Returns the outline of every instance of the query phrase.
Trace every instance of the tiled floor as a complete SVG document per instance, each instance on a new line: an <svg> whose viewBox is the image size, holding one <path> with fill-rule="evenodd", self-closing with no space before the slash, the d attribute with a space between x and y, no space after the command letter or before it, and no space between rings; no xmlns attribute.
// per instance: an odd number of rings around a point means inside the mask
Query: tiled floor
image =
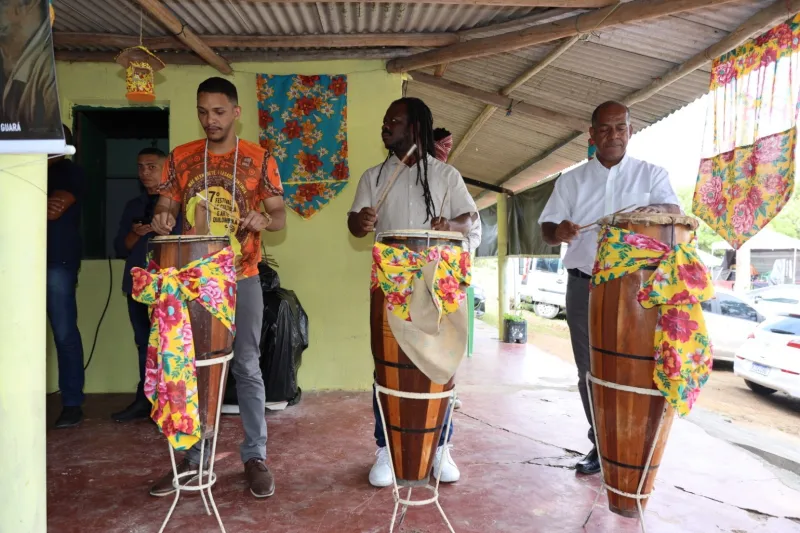
<svg viewBox="0 0 800 533"><path fill-rule="evenodd" d="M574 385L574 368L532 346L505 346L493 339L493 330L480 328L474 357L464 361L457 378L464 407L456 413L453 455L462 470L460 482L442 487L441 502L457 532L580 532L599 485L598 477L578 477L571 468L578 455L588 451L587 428ZM326 392L305 394L301 404L269 415L269 464L276 478L277 492L271 499L255 500L246 489L237 450L242 430L237 417L224 416L217 458L218 482L213 493L228 532L345 533L388 531L392 507L391 489L372 489L366 478L373 459L372 416L369 393ZM150 498L147 487L170 467L167 445L152 423L114 424L107 415L127 402L127 396L90 396L86 420L78 429L48 431L48 531L52 533L156 533L173 499ZM741 449L713 438L689 421L678 420L674 426L646 518L649 533L679 532L800 533L800 494L781 482L775 470ZM218 532L214 517L205 516L199 496L187 495L182 497L167 531ZM610 514L602 496L585 532L639 532L638 522ZM409 533L447 531L433 507L410 510L400 530ZM54 401L49 411L51 421L58 411Z"/></svg>

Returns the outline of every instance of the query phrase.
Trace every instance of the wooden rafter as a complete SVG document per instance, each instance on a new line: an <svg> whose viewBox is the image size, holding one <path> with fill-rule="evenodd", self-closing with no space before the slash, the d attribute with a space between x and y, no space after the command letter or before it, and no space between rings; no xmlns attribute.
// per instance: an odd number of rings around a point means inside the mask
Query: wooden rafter
<svg viewBox="0 0 800 533"><path fill-rule="evenodd" d="M403 72L444 63L497 54L577 35L622 24L662 17L673 14L732 2L737 0L635 0L628 3L607 7L555 22L495 36L480 38L390 61L387 65L387 71L394 73Z"/></svg>
<svg viewBox="0 0 800 533"><path fill-rule="evenodd" d="M477 89L469 86L421 72L413 72L412 77L413 81L469 97L490 105L504 109L510 109L514 112L557 123L557 124L580 131L585 131L588 127L590 121L544 108L529 103L518 101L514 101L506 96Z"/></svg>
<svg viewBox="0 0 800 533"><path fill-rule="evenodd" d="M291 36L203 36L203 41L207 46L215 48L358 48L381 47L437 47L449 45L459 41L459 37L453 33L386 33L372 34L297 35ZM105 47L123 48L139 45L139 36L102 33L53 32L54 46L75 48L94 47L100 46ZM144 45L153 50L191 50L188 45L172 36L144 38Z"/></svg>
<svg viewBox="0 0 800 533"><path fill-rule="evenodd" d="M576 43L581 38L578 36L574 36L557 47L535 65L528 69L509 84L500 90L499 94L503 96L507 96L524 84L558 58ZM451 153L448 159L448 163L453 164L456 159L461 155L471 141L494 114L498 108L488 104L476 119Z"/></svg>
<svg viewBox="0 0 800 533"><path fill-rule="evenodd" d="M212 48L201 39L189 28L183 23L159 0L137 0L141 7L156 21L162 25L179 39L190 49L209 64L224 74L232 74L233 70L228 62L213 51Z"/></svg>
<svg viewBox="0 0 800 533"><path fill-rule="evenodd" d="M233 63L246 62L265 62L310 61L352 59L390 59L410 54L407 50L402 49L368 48L348 49L322 50L278 50L272 51L268 54L258 51L239 51L227 53L225 58ZM55 59L60 61L75 62L113 62L118 52L103 52L68 50L55 50ZM193 53L185 52L163 52L158 55L167 65L203 65L207 64L204 60Z"/></svg>
<svg viewBox="0 0 800 533"><path fill-rule="evenodd" d="M630 106L648 99L664 88L711 61L709 58L716 58L742 45L748 40L800 12L800 0L776 0L773 4L763 9L744 22L725 37L715 44L674 68L647 86L630 94L621 101ZM501 185L516 191L533 183L526 183L521 186L517 183L523 175L529 173L546 159L568 145L586 134L578 133L558 142L543 153L527 161L502 180Z"/></svg>
<svg viewBox="0 0 800 533"><path fill-rule="evenodd" d="M413 5L418 4L453 5L490 6L511 7L555 7L578 8L593 8L604 7L616 3L618 0L406 0L404 3ZM292 4L315 3L311 0L244 0L250 3L288 3ZM392 0L383 0L375 3L392 3ZM353 0L344 3L361 3Z"/></svg>
<svg viewBox="0 0 800 533"><path fill-rule="evenodd" d="M490 32L508 32L534 26L553 22L578 15L588 10L582 9L560 8L555 8L535 12L537 13L503 22L462 30L456 33L464 40Z"/></svg>

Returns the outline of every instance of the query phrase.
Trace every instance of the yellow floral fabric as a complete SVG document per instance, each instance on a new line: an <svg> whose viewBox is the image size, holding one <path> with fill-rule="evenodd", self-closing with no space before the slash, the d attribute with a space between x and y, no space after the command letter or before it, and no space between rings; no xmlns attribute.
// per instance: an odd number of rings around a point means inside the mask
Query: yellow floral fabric
<svg viewBox="0 0 800 533"><path fill-rule="evenodd" d="M634 272L648 266L658 267L642 286L637 299L644 308L659 307L659 316L654 339L654 357L656 361L654 383L681 417L688 414L709 377L712 366L712 350L706 328L700 303L714 298L713 288L708 272L697 254L695 242L678 245L672 248L654 238L606 225L601 234L596 262L593 271L592 286L596 286Z"/></svg>
<svg viewBox="0 0 800 533"><path fill-rule="evenodd" d="M200 438L199 401L192 329L187 303L196 300L235 335L236 279L233 249L227 248L194 261L181 269L161 268L151 261L146 270L135 266L131 271L133 282L132 296L135 300L150 306L151 327L147 354L144 392L153 405L151 416L175 450L189 450Z"/></svg>
<svg viewBox="0 0 800 533"><path fill-rule="evenodd" d="M797 78L800 71L800 15L797 15L713 61L710 87L710 104L707 111L706 128L692 211L736 249L764 228L781 210L791 197L794 186L795 152L797 142L796 123L800 93Z"/></svg>
<svg viewBox="0 0 800 533"><path fill-rule="evenodd" d="M471 255L459 247L446 245L434 246L422 252L415 252L403 246L397 247L376 243L373 248L373 260L372 283L373 289L380 288L385 294L387 309L403 320L410 321L409 304L413 290L412 280L422 277L422 269L427 263L438 262L434 279L434 301L440 316L455 312L466 298L465 291L461 289L462 284L468 285L471 281Z"/></svg>

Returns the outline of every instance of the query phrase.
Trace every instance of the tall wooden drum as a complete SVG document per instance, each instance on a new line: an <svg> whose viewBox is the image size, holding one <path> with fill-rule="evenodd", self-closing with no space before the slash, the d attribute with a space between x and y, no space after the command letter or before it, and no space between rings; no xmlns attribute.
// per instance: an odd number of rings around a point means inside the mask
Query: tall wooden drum
<svg viewBox="0 0 800 533"><path fill-rule="evenodd" d="M441 433L444 427L449 398L423 400L403 398L383 394L379 395L385 419L389 446L398 486L423 486L427 484ZM386 388L404 392L421 393L439 393L452 390L454 386L454 377L443 385L436 384L414 365L399 346L388 323L385 295L379 287L371 292L371 343L375 366L377 383ZM431 246L444 245L463 247L465 239L461 233L426 230L398 230L379 234L376 241L389 246L403 247L420 253Z"/></svg>
<svg viewBox="0 0 800 533"><path fill-rule="evenodd" d="M150 242L154 261L162 268L172 267L179 269L196 260L219 251L229 245L229 237L209 236L170 236L155 236ZM195 301L189 301L188 310L191 322L196 360L208 360L224 357L233 351L233 337L230 331L216 318L211 315L202 305ZM199 416L201 427L201 438L206 439L214 436L218 402L220 395L224 395L224 384L220 387L224 364L213 364L208 366L197 366Z"/></svg>
<svg viewBox="0 0 800 533"><path fill-rule="evenodd" d="M654 381L654 337L659 312L658 308L645 309L636 298L642 285L658 266L654 265L593 287L590 296L590 315L591 375L604 381L644 389L657 390ZM664 418L641 494L649 494L652 490L672 424L674 412L662 395L650 396L610 388L593 383L591 389L595 420L597 445L601 455L605 485L630 494L636 494L663 414ZM649 236L671 246L690 242L698 222L691 217L672 215L656 215L631 213L602 219L601 223ZM638 517L637 500L608 491L609 508L612 512L628 517ZM640 500L643 511L647 502L647 498Z"/></svg>

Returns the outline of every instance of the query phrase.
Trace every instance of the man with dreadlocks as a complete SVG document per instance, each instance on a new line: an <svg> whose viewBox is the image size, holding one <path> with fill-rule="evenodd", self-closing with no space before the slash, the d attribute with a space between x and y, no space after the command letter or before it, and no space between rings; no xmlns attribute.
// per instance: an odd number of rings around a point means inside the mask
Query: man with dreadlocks
<svg viewBox="0 0 800 533"><path fill-rule="evenodd" d="M467 235L477 217L477 209L458 170L436 158L432 113L425 103L415 98L403 98L392 103L383 118L382 138L389 155L382 164L367 170L360 179L354 200L348 216L348 228L355 237L361 238L370 233L407 229L431 229L439 231L454 231ZM391 486L393 478L377 403L373 393L373 407L375 419L376 461L370 472L369 481L375 487ZM456 482L460 477L460 472L450 455L448 442L452 434L452 427L449 435L442 434L435 457L433 472L437 473L441 462L441 482ZM378 214L374 208L397 167L404 164L401 159L415 143L418 148L406 161ZM447 201L442 212L438 212L446 196Z"/></svg>

